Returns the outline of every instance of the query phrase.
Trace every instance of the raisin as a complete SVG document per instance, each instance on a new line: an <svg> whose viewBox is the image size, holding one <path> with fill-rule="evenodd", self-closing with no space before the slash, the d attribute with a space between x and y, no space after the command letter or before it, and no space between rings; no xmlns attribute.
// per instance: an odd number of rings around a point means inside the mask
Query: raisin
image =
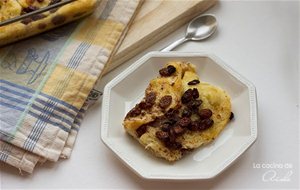
<svg viewBox="0 0 300 190"><path fill-rule="evenodd" d="M174 131L175 135L179 135L183 134L185 130L184 131L184 127L183 129L180 125L177 125L173 127L172 130Z"/></svg>
<svg viewBox="0 0 300 190"><path fill-rule="evenodd" d="M199 98L199 93L197 89L198 88L193 88L192 93L193 98L195 99Z"/></svg>
<svg viewBox="0 0 300 190"><path fill-rule="evenodd" d="M132 109L130 110L126 116L127 117L133 117L137 116L141 114L141 110L137 105Z"/></svg>
<svg viewBox="0 0 300 190"><path fill-rule="evenodd" d="M170 149L181 149L182 147L182 146L179 142L173 141L175 142L171 142L167 141L166 143L165 141L165 146L169 148Z"/></svg>
<svg viewBox="0 0 300 190"><path fill-rule="evenodd" d="M39 23L38 25L38 29L42 30L46 28L48 26L44 23Z"/></svg>
<svg viewBox="0 0 300 190"><path fill-rule="evenodd" d="M143 101L142 102L138 104L139 108L143 110L146 110L152 107L152 104L147 103Z"/></svg>
<svg viewBox="0 0 300 190"><path fill-rule="evenodd" d="M140 126L137 130L136 128L136 132L139 139L143 134L147 132L147 125L144 125Z"/></svg>
<svg viewBox="0 0 300 190"><path fill-rule="evenodd" d="M176 68L174 66L170 65L165 68L161 68L163 69L159 70L160 75L163 76L169 76L173 74L175 71L176 73Z"/></svg>
<svg viewBox="0 0 300 190"><path fill-rule="evenodd" d="M62 15L57 15L53 17L51 21L54 25L59 25L63 24L66 20L66 17Z"/></svg>
<svg viewBox="0 0 300 190"><path fill-rule="evenodd" d="M192 121L190 125L188 127L189 130L193 131L197 131L198 129L198 127L200 123L199 121Z"/></svg>
<svg viewBox="0 0 300 190"><path fill-rule="evenodd" d="M181 150L180 150L182 154L186 154L192 151L194 149L190 148L181 148Z"/></svg>
<svg viewBox="0 0 300 190"><path fill-rule="evenodd" d="M234 114L235 113L231 112L229 119L230 120L234 119Z"/></svg>
<svg viewBox="0 0 300 190"><path fill-rule="evenodd" d="M156 93L155 92L151 92L147 94L146 95L145 99L146 103L153 105L155 103L156 97Z"/></svg>
<svg viewBox="0 0 300 190"><path fill-rule="evenodd" d="M176 149L181 149L182 147L182 146L179 142L175 142L173 145L175 146L172 146Z"/></svg>
<svg viewBox="0 0 300 190"><path fill-rule="evenodd" d="M198 130L204 130L210 128L214 123L215 122L211 119L205 119L201 121L199 127L198 125Z"/></svg>
<svg viewBox="0 0 300 190"><path fill-rule="evenodd" d="M196 79L194 80L193 80L189 82L188 81L188 85L195 85L200 83L201 82L197 79Z"/></svg>
<svg viewBox="0 0 300 190"><path fill-rule="evenodd" d="M162 97L159 103L159 106L164 109L166 108L171 104L172 100L172 96L169 95L165 95L167 96Z"/></svg>
<svg viewBox="0 0 300 190"><path fill-rule="evenodd" d="M163 68L159 70L159 74L162 76L169 76L168 73L168 72L167 68Z"/></svg>
<svg viewBox="0 0 300 190"><path fill-rule="evenodd" d="M40 3L44 2L44 0L36 0Z"/></svg>
<svg viewBox="0 0 300 190"><path fill-rule="evenodd" d="M175 142L176 138L176 134L173 128L170 128L169 133L168 131L169 137L169 141L171 142Z"/></svg>
<svg viewBox="0 0 300 190"><path fill-rule="evenodd" d="M167 67L168 72L170 75L176 72L176 68L174 66L170 65L168 66Z"/></svg>
<svg viewBox="0 0 300 190"><path fill-rule="evenodd" d="M47 17L45 15L41 14L36 14L38 15L34 15L31 17L33 21L34 21Z"/></svg>
<svg viewBox="0 0 300 190"><path fill-rule="evenodd" d="M212 111L209 109L202 109L199 111L199 115L201 119L207 119L211 117L212 115Z"/></svg>
<svg viewBox="0 0 300 190"><path fill-rule="evenodd" d="M190 109L185 108L182 112L182 117L190 117L192 115L192 111L188 110Z"/></svg>
<svg viewBox="0 0 300 190"><path fill-rule="evenodd" d="M167 141L169 139L169 135L168 132L161 131L157 131L156 133L156 137L160 140L163 141Z"/></svg>
<svg viewBox="0 0 300 190"><path fill-rule="evenodd" d="M30 23L31 21L32 23L32 19L30 18L26 18L24 19L20 22L26 25Z"/></svg>
<svg viewBox="0 0 300 190"><path fill-rule="evenodd" d="M187 107L193 111L197 111L199 106L203 103L202 102L201 100L192 100L194 101L190 101L187 105Z"/></svg>
<svg viewBox="0 0 300 190"><path fill-rule="evenodd" d="M171 109L168 110L165 114L166 117L169 118L174 118L178 117L179 111L180 110L176 110L171 108Z"/></svg>
<svg viewBox="0 0 300 190"><path fill-rule="evenodd" d="M184 117L180 119L178 123L180 126L185 127L186 127L191 124L191 119L187 117Z"/></svg>
<svg viewBox="0 0 300 190"><path fill-rule="evenodd" d="M196 130L197 130L201 131L206 129L209 127L207 126L203 123L200 122L197 126Z"/></svg>
<svg viewBox="0 0 300 190"><path fill-rule="evenodd" d="M37 7L33 6L29 6L25 8L23 8L23 12L27 13L32 12L38 9Z"/></svg>
<svg viewBox="0 0 300 190"><path fill-rule="evenodd" d="M181 98L182 103L186 104L186 103L190 102L193 98L193 93L192 89L187 89L189 90L185 91Z"/></svg>

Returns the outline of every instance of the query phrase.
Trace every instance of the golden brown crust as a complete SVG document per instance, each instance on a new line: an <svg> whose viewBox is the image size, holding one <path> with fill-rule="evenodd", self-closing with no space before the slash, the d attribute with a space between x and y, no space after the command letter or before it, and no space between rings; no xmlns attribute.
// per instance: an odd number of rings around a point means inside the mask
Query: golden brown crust
<svg viewBox="0 0 300 190"><path fill-rule="evenodd" d="M58 10L53 13L48 12L42 14L46 17L24 24L20 22L13 23L5 26L0 27L0 46L29 37L56 27L62 25L91 13L96 6L97 0L78 0L74 2L59 8ZM35 3L34 5L38 7L42 7L49 3L48 0L41 4ZM29 5L24 0L19 0L22 4L23 8ZM16 16L17 12L14 16L6 16L4 20ZM2 8L5 9L4 5Z"/></svg>
<svg viewBox="0 0 300 190"><path fill-rule="evenodd" d="M1 0L0 3L0 22L20 15L22 11L22 7L17 1L13 0Z"/></svg>
<svg viewBox="0 0 300 190"><path fill-rule="evenodd" d="M53 0L45 0L41 1L35 0L17 0L17 1L21 6L25 8L30 6L34 6L35 7L40 8L48 6L51 2Z"/></svg>
<svg viewBox="0 0 300 190"><path fill-rule="evenodd" d="M156 104L142 116L141 115L134 117L126 117L123 124L127 132L136 139L148 150L158 157L164 158L169 161L174 161L180 159L185 151L197 148L214 140L225 127L229 120L231 109L230 97L225 91L219 88L203 82L193 85L188 85L189 82L196 79L199 80L199 78L195 72L194 66L192 64L188 64L177 62L168 63L176 68L176 73L168 77L159 77L152 80L146 90L146 94L154 90L157 94ZM151 121L153 121L164 114L162 110L158 107L158 102L163 96L168 95L172 96L173 101L169 108L180 108L181 112L185 107L181 102L182 94L189 89L197 88L199 92L199 97L202 101L201 108L210 109L213 113L211 117L214 123L210 128L200 131L194 131L188 130L181 136L175 140L183 146L179 149L171 149L165 146L163 142L157 138L156 134L160 129ZM138 128L145 124L148 126L147 131L139 137L136 131Z"/></svg>

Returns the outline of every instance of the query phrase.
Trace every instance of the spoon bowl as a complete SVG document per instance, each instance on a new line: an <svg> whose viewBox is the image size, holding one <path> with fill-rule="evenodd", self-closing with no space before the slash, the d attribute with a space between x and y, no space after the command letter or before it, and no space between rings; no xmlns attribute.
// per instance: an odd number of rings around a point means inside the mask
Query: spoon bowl
<svg viewBox="0 0 300 190"><path fill-rule="evenodd" d="M203 15L205 16L200 16L193 19L189 24L186 31L186 38L197 41L197 40L201 40L205 39L209 37L216 31L217 27L217 22L216 18L212 15Z"/></svg>
<svg viewBox="0 0 300 190"><path fill-rule="evenodd" d="M209 37L216 31L217 27L217 22L216 18L212 15L203 15L195 18L191 21L190 22L187 28L186 32L185 37L178 40L172 43L160 51L164 52L169 51L170 51L179 45L185 42L190 40L194 41L198 41L203 40Z"/></svg>

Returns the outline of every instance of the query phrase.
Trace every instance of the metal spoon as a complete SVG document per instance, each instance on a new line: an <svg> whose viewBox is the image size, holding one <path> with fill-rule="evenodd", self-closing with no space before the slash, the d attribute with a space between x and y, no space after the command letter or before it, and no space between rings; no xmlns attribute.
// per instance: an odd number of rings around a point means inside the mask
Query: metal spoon
<svg viewBox="0 0 300 190"><path fill-rule="evenodd" d="M203 15L193 19L189 24L187 28L185 37L178 40L172 43L166 47L161 50L161 52L171 51L173 49L179 45L185 42L190 40L195 41L199 41L205 39L209 37L216 31L217 27L217 22L216 18L212 15Z"/></svg>

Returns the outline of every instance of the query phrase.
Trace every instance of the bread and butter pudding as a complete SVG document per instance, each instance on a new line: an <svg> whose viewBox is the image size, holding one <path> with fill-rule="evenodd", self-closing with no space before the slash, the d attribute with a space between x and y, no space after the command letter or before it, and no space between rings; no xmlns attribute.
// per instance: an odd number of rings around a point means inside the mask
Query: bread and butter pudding
<svg viewBox="0 0 300 190"><path fill-rule="evenodd" d="M29 13L44 7L60 2L62 0L4 0L0 1L0 22L28 13ZM20 23L27 24L32 21L40 19L46 15L44 14L39 14L23 20Z"/></svg>
<svg viewBox="0 0 300 190"><path fill-rule="evenodd" d="M52 9L49 11L31 16L20 21L0 27L0 46L34 35L53 28L74 20L82 17L86 15L91 13L94 9L98 0L77 0L73 2L58 8ZM62 0L0 0L0 22L31 12L50 5L62 2Z"/></svg>
<svg viewBox="0 0 300 190"><path fill-rule="evenodd" d="M143 145L145 149L151 152L156 156L171 161L179 160L184 154L190 151L214 140L225 127L228 121L232 119L233 115L231 111L231 104L229 95L220 88L201 81L196 73L194 64L181 62L171 62L159 71L160 76L150 81L150 83L145 92L145 98L128 112L123 122L124 127L126 131Z"/></svg>

